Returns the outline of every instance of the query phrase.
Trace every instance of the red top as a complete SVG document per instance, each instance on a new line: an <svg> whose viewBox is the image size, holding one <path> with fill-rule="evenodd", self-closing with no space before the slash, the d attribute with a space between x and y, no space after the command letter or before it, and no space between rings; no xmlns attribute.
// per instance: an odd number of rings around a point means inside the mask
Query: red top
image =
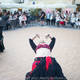
<svg viewBox="0 0 80 80"><path fill-rule="evenodd" d="M46 48L50 49L50 46L47 44L40 44L36 47L36 51L40 48Z"/></svg>

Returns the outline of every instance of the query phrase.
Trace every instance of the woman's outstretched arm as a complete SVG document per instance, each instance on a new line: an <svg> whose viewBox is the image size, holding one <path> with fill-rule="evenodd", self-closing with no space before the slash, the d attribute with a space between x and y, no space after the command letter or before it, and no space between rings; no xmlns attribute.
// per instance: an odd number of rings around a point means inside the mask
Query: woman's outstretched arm
<svg viewBox="0 0 80 80"><path fill-rule="evenodd" d="M50 48L51 52L55 44L56 38L55 37L51 37L49 33L46 37L47 39L49 37L51 40L50 45L49 43Z"/></svg>
<svg viewBox="0 0 80 80"><path fill-rule="evenodd" d="M37 33L36 36L35 36L31 39L30 37L29 42L31 47L34 51L35 53L36 51L36 44L34 42L34 38L35 40L38 36L39 39L39 35Z"/></svg>

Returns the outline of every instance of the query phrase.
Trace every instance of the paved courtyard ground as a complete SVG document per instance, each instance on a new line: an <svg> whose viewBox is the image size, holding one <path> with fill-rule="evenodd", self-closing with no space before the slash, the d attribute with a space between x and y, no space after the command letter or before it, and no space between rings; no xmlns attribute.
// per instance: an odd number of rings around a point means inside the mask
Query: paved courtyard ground
<svg viewBox="0 0 80 80"><path fill-rule="evenodd" d="M37 27L24 28L15 30L6 31L5 30L3 34L4 36L4 40L5 48L6 48L4 52L5 53L0 53L0 80L24 80L25 78L25 74L29 71L31 70L31 66L32 66L33 59L35 55L29 44L29 41L28 41L30 37L32 37L36 34L40 34L42 40L43 38L44 40L44 36L49 33L50 34L56 38L56 43L54 48L51 54L52 56L56 58L56 59L59 63L61 66L65 76L66 76L68 80L79 80L80 76L80 30L71 29L57 28L50 28L46 26L45 27L41 27L37 26ZM37 45L40 40L38 39L35 42ZM45 41L48 43L51 41L49 39Z"/></svg>

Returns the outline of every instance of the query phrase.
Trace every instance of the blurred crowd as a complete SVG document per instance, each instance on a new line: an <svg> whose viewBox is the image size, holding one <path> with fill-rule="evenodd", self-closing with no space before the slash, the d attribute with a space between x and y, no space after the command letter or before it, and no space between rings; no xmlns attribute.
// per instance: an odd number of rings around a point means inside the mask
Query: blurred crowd
<svg viewBox="0 0 80 80"><path fill-rule="evenodd" d="M3 11L0 11L0 52L3 52L5 48L3 42L3 40L4 38L2 33L4 29L5 30L14 29L22 27L29 27L35 25L33 24L43 26L47 25L45 26L60 27L64 27L68 28L66 27L70 28L68 27L73 28L78 28L79 30L80 26L80 12L63 11L54 10L54 11L47 10L47 11L40 10L24 11L25 12L19 11L14 11L13 13L9 11L5 11L7 10Z"/></svg>
<svg viewBox="0 0 80 80"><path fill-rule="evenodd" d="M66 27L70 26L74 28L80 28L80 12L76 12L64 11L58 12L60 11L54 11L52 12L48 12L44 15L42 16L45 16L46 21L47 25L54 25L60 27L61 26Z"/></svg>
<svg viewBox="0 0 80 80"><path fill-rule="evenodd" d="M14 11L14 13L13 13L9 11L8 11L4 10L6 11L1 12L3 11L0 11L0 26L2 26L4 30L7 30L13 28L21 27L26 26L27 28L28 25L33 23L34 24L40 23L38 24L43 26L46 25L50 26L54 26L61 27L59 26L65 27L70 26L74 28L80 28L80 12L76 12L66 11L56 11L58 10L50 11L44 11L42 10L38 12L37 13L35 16L32 12L31 14L31 11L23 11L25 12L19 11ZM33 12L35 13L37 12Z"/></svg>

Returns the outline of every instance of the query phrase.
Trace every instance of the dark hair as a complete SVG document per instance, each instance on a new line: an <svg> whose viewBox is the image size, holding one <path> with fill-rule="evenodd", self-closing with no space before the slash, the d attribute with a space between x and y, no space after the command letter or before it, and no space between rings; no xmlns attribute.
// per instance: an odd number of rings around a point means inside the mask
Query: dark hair
<svg viewBox="0 0 80 80"><path fill-rule="evenodd" d="M77 20L80 21L80 19Z"/></svg>

